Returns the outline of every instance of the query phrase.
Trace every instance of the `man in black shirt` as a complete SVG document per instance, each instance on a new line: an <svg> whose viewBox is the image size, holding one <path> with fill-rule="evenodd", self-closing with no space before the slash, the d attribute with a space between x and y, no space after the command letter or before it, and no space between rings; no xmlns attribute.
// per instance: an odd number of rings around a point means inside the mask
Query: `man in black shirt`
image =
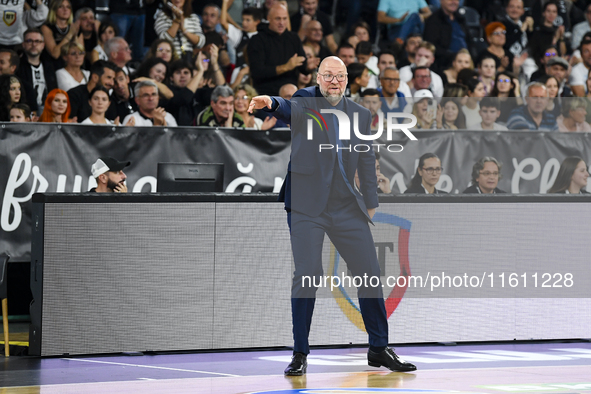
<svg viewBox="0 0 591 394"><path fill-rule="evenodd" d="M405 43L403 52L398 55L397 59L396 66L399 70L403 67L408 66L415 63L415 56L418 49L420 45L423 41L422 35L418 33L414 33L407 36Z"/></svg>
<svg viewBox="0 0 591 394"><path fill-rule="evenodd" d="M302 41L305 39L307 30L307 22L314 20L320 22L326 45L332 54L337 52L337 45L333 33L332 26L329 16L320 10L318 10L318 0L300 0L300 8L299 12L291 16L291 25L292 31L297 32Z"/></svg>
<svg viewBox="0 0 591 394"><path fill-rule="evenodd" d="M134 91L129 86L129 78L125 72L121 68L117 68L116 73L115 82L111 99L111 104L107 113L114 112L116 118L118 117L121 122L125 117L139 110L135 100Z"/></svg>
<svg viewBox="0 0 591 394"><path fill-rule="evenodd" d="M26 83L30 84L35 89L36 97L29 97L29 103L36 101L37 106L30 108L35 111L42 110L47 93L58 87L52 60L46 51L44 51L45 45L43 36L39 29L34 28L26 31L24 35L24 40L22 45L24 53L20 61L19 67L17 71L17 76Z"/></svg>
<svg viewBox="0 0 591 394"><path fill-rule="evenodd" d="M19 68L20 62L20 58L14 50L0 47L0 75L10 75L17 76L17 71ZM32 85L26 81L21 81L21 91L24 92L24 96L30 108L34 109L37 107L36 102L36 93Z"/></svg>
<svg viewBox="0 0 591 394"><path fill-rule="evenodd" d="M268 15L269 26L263 29L256 35L251 38L247 49L251 75L255 88L260 94L277 95L281 86L288 83L297 84L299 73L308 74L318 66L319 58L312 58L307 60L300 39L297 34L287 30L288 13L284 5L278 4L271 8Z"/></svg>
<svg viewBox="0 0 591 394"><path fill-rule="evenodd" d="M125 162L120 162L112 157L100 157L91 167L91 171L93 178L95 178L97 185L96 187L91 189L90 192L105 193L127 193L127 187L125 183L127 177L123 170L123 169L131 164L129 161Z"/></svg>
<svg viewBox="0 0 591 394"><path fill-rule="evenodd" d="M193 67L187 61L181 60L177 60L171 64L169 69L170 79L169 87L174 95L163 107L176 119L178 126L191 126L195 117L193 110L193 98L203 75L202 69L193 75ZM198 61L197 64L203 64Z"/></svg>
<svg viewBox="0 0 591 394"><path fill-rule="evenodd" d="M533 17L527 16L523 21L522 18L525 12L523 0L509 0L505 9L506 15L501 21L506 27L506 41L504 46L505 50L510 52L515 57L521 56L528 46L528 39L527 32L533 32L534 22Z"/></svg>
<svg viewBox="0 0 591 394"><path fill-rule="evenodd" d="M434 44L436 49L435 54L435 64L438 70L445 70L450 65L454 58L456 53L462 48L467 48L470 42L470 34L465 23L465 18L458 10L459 6L459 2L452 0L441 0L441 5L440 9L434 12L425 22L425 26L423 34L423 40Z"/></svg>
<svg viewBox="0 0 591 394"><path fill-rule="evenodd" d="M109 90L113 89L116 75L117 66L111 62L107 61L99 60L92 65L90 78L88 84L76 86L68 91L68 95L70 99L71 111L70 118L76 117L78 122L80 122L88 117L93 113L89 103L90 93L96 86L102 86ZM112 120L116 117L115 112L109 109L106 114L106 118Z"/></svg>
<svg viewBox="0 0 591 394"><path fill-rule="evenodd" d="M91 54L93 50L97 45L98 41L97 36L97 30L95 16L93 10L88 7L84 7L75 12L75 21L79 21L80 26L79 31L82 35L84 40L84 46L86 54L85 61L85 67L89 67L92 63Z"/></svg>

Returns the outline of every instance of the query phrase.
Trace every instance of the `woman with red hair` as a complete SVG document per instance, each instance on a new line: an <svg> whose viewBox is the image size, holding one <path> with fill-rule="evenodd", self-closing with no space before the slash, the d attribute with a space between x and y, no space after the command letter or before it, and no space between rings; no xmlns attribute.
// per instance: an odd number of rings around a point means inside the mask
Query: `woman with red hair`
<svg viewBox="0 0 591 394"><path fill-rule="evenodd" d="M476 59L475 64L480 65L485 55L492 55L496 65L496 71L507 71L519 74L521 67L527 56L520 56L516 58L514 56L510 51L504 49L506 41L506 29L505 25L499 22L490 22L485 28L485 37L489 45L488 48L481 52Z"/></svg>
<svg viewBox="0 0 591 394"><path fill-rule="evenodd" d="M49 92L45 101L43 112L38 122L61 123L70 122L69 117L71 109L69 98L66 92L60 89L54 89Z"/></svg>

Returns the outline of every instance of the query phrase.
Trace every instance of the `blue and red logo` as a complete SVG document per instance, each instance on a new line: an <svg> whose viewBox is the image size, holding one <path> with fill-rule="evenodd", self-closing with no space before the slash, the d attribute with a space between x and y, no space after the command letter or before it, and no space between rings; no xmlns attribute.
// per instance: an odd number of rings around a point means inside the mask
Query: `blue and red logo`
<svg viewBox="0 0 591 394"><path fill-rule="evenodd" d="M399 276L405 277L403 286L395 286L387 296L385 302L388 319L398 307L408 287L409 279L411 275L409 256L409 241L411 225L410 221L395 215L377 212L372 220L376 225L380 223L394 227L398 227L397 239L398 251ZM359 306L355 303L343 285L333 288L332 293L337 303L343 312L352 323L361 330L365 332L365 326L361 314ZM338 276L339 268L340 256L335 247L331 244L329 275ZM387 231L394 236L396 236L396 232Z"/></svg>

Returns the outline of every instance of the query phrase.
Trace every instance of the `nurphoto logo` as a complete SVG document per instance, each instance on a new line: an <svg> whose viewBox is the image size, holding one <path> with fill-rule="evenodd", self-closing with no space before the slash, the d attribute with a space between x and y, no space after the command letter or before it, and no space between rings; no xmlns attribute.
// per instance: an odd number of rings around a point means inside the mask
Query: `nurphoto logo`
<svg viewBox="0 0 591 394"><path fill-rule="evenodd" d="M321 131L328 131L327 123L322 114L332 114L338 119L338 132L339 140L351 140L351 122L348 115L344 112L334 109L321 109L320 112L308 107L304 107L304 113L310 117L307 121L307 140L313 140L313 130L314 122L319 126ZM392 135L394 131L401 131L411 140L415 141L418 139L408 130L417 124L417 120L414 115L405 113L396 113L392 112L387 114L386 136L387 141L392 141ZM361 152L367 152L373 148L379 152L381 147L385 147L390 152L402 152L403 146L399 144L356 144L348 147L336 146L332 144L319 144L319 151L336 149L337 151L342 150ZM375 134L364 134L359 131L359 116L358 112L354 112L353 117L353 131L356 137L364 141L374 141L379 139L382 135L384 131L384 114L380 112L379 115L378 128ZM399 124L399 118L410 119L409 123Z"/></svg>

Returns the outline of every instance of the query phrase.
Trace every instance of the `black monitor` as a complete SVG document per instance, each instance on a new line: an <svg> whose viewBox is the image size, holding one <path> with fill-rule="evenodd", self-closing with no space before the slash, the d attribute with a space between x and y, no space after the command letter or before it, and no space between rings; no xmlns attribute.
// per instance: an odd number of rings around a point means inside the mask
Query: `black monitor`
<svg viewBox="0 0 591 394"><path fill-rule="evenodd" d="M202 163L158 163L157 174L157 192L172 192L176 193L189 192L223 192L223 180L224 164Z"/></svg>

